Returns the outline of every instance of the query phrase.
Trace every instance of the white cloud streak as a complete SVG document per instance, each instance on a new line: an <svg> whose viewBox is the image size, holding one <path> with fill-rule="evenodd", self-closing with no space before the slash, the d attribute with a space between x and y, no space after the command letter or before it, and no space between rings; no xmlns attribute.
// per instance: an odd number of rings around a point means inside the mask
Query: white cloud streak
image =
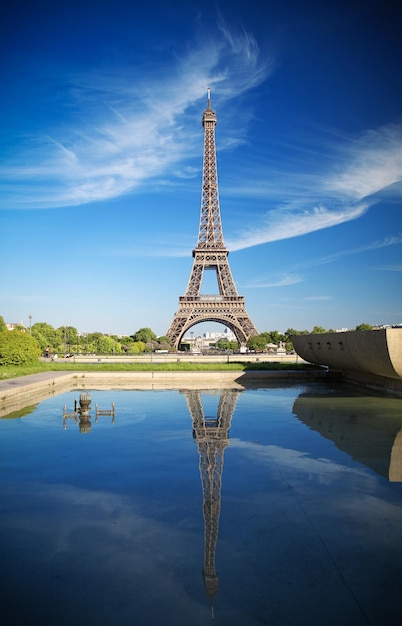
<svg viewBox="0 0 402 626"><path fill-rule="evenodd" d="M379 270L389 271L402 272L402 265L389 265L387 266L383 266L379 268L375 268Z"/></svg>
<svg viewBox="0 0 402 626"><path fill-rule="evenodd" d="M102 73L70 78L65 111L72 111L70 123L56 129L45 128L42 137L31 137L0 169L0 178L4 181L0 209L43 209L85 204L109 199L140 190L150 183L161 186L191 178L199 174L190 161L199 157L199 128L193 123L206 97L206 87L210 86L217 99L217 109L224 101L233 100L263 82L273 72L273 59L262 59L255 38L245 31L235 33L220 19L218 26L219 37L199 39L188 43L187 50L173 68L169 58L169 71L164 67L158 68L158 74L139 74L132 67L121 75ZM312 165L306 174L283 165L280 172L263 163L247 179L247 185L230 188L229 194L243 195L269 203L271 208L253 221L253 228L249 227L250 220L245 216L244 226L226 240L227 247L233 251L304 235L361 218L384 193L400 193L402 189L402 127L394 124L371 130L341 146L320 146L320 150L308 150ZM237 146L243 139L238 135L228 140L223 137L223 144ZM168 256L182 256L185 250L176 246L175 250L164 250ZM319 153L326 153L326 159L320 159Z"/></svg>
<svg viewBox="0 0 402 626"><path fill-rule="evenodd" d="M241 287L245 288L287 287L286 286L300 283L304 281L304 275L294 272L335 262L339 259L348 256L368 252L395 245L400 245L402 242L402 235L395 235L381 240L377 240L366 245L350 249L345 249L333 254L322 257L313 258L300 263L288 273L275 280L270 280L263 278L255 280ZM314 296L305 298L302 300L330 300L331 296ZM394 271L402 271L402 266L387 266L376 269Z"/></svg>
<svg viewBox="0 0 402 626"><path fill-rule="evenodd" d="M0 177L4 180L2 208L37 209L76 205L105 200L131 192L153 179L169 175L176 170L177 176L191 177L195 170L188 167L186 161L198 155L200 129L195 126L193 105L197 103L198 118L202 102L206 103L206 88L210 86L221 102L247 91L264 80L271 70L270 64L260 59L257 45L253 37L245 32L235 34L220 23L220 37L189 44L189 49L173 69L168 59L170 69L163 68L151 77L144 75L136 76L133 68L122 78L105 75L73 77L66 109L74 109L71 123L52 131L47 128L43 137L33 137L17 155L0 168Z"/></svg>
<svg viewBox="0 0 402 626"><path fill-rule="evenodd" d="M303 277L299 275L295 274L286 274L273 281L269 281L264 279L258 279L242 287L253 288L264 288L281 287L288 286L299 283L303 281Z"/></svg>
<svg viewBox="0 0 402 626"><path fill-rule="evenodd" d="M395 245L400 245L402 242L402 235L394 235L396 236L387 237L381 240L377 240L366 245L354 248L342 250L336 253L322 257L320 257L304 262L297 267L302 268L308 268L322 265L333 262L342 257L363 253Z"/></svg>
<svg viewBox="0 0 402 626"><path fill-rule="evenodd" d="M292 205L270 211L258 228L245 231L240 238L226 243L230 250L238 250L253 246L275 241L292 238L337 225L360 217L368 210L368 205L363 204L356 207L331 210L321 205L313 208L293 209Z"/></svg>
<svg viewBox="0 0 402 626"><path fill-rule="evenodd" d="M402 127L395 125L388 125L381 128L369 131L365 133L349 146L346 164L326 181L328 190L360 201L386 189L395 184L399 185L399 192L401 191L402 175Z"/></svg>
<svg viewBox="0 0 402 626"><path fill-rule="evenodd" d="M262 220L251 229L246 228L225 243L230 250L238 250L270 242L296 237L344 223L361 217L386 194L393 194L400 197L402 190L402 126L390 125L378 129L369 131L350 143L336 148L328 147L328 152L332 154L332 165L326 165L327 169L323 171L321 162L316 164L318 175L289 172L287 177L280 173L278 182L278 172L264 171L259 180L273 180L271 184L258 183L254 186L248 185L245 192L254 197L264 198L282 198L281 203L268 211ZM237 188L234 192L238 194L242 191Z"/></svg>

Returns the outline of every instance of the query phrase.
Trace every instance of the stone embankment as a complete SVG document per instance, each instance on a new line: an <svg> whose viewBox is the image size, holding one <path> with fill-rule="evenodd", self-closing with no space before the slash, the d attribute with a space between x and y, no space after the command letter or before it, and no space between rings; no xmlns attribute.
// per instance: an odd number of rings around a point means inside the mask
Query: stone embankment
<svg viewBox="0 0 402 626"><path fill-rule="evenodd" d="M130 390L141 389L206 389L225 388L244 389L251 386L255 387L279 384L290 381L323 379L328 376L325 370L275 370L271 371L257 370L249 371L191 371L179 372L165 371L113 372L47 372L6 380L0 382L0 417L4 416L30 405L35 404L53 395L75 389L79 390L124 389Z"/></svg>

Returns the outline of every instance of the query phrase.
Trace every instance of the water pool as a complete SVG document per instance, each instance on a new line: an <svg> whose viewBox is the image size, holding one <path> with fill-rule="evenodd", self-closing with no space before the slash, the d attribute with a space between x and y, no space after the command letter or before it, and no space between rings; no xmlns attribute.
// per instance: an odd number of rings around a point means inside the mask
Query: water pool
<svg viewBox="0 0 402 626"><path fill-rule="evenodd" d="M280 385L250 389L127 391L92 391L89 416L74 412L74 400L79 400L79 391L65 392L0 420L0 550L1 556L0 595L4 624L111 625L205 625L213 619L216 625L384 625L393 623L399 611L402 567L402 400L367 395L349 386L310 383L286 386Z"/></svg>

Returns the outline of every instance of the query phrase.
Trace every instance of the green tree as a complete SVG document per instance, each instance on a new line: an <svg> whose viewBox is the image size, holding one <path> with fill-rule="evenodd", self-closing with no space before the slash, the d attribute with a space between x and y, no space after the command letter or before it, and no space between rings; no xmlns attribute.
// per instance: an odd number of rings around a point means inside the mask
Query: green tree
<svg viewBox="0 0 402 626"><path fill-rule="evenodd" d="M372 330L373 328L373 326L369 324L365 323L360 323L362 324L357 325L355 329L356 330L365 330L363 331Z"/></svg>
<svg viewBox="0 0 402 626"><path fill-rule="evenodd" d="M46 348L49 344L46 337L40 333L37 329L32 329L31 333L32 335L37 341L41 349L41 351L43 354ZM57 351L57 347L56 345L56 349Z"/></svg>
<svg viewBox="0 0 402 626"><path fill-rule="evenodd" d="M250 337L248 341L247 342L247 347L251 350L264 350L266 346L269 341L267 341L267 336L265 332L261 334Z"/></svg>
<svg viewBox="0 0 402 626"><path fill-rule="evenodd" d="M5 322L3 317L0 314L0 332L6 331L8 330Z"/></svg>
<svg viewBox="0 0 402 626"><path fill-rule="evenodd" d="M52 353L53 352L57 351L63 342L62 334L59 329L57 330L47 323L43 322L36 322L31 329L31 333L38 341L42 350L44 350L48 345Z"/></svg>
<svg viewBox="0 0 402 626"><path fill-rule="evenodd" d="M93 347L93 351L99 354L116 354L122 352L122 347L120 343L113 338L105 335L100 335L96 340L91 342L91 346Z"/></svg>
<svg viewBox="0 0 402 626"><path fill-rule="evenodd" d="M287 352L291 352L294 348L292 340L292 336L296 336L304 334L309 334L309 331L306 330L302 331L297 330L292 328L288 328L286 332L284 334L285 348Z"/></svg>
<svg viewBox="0 0 402 626"><path fill-rule="evenodd" d="M285 334L287 337L291 337L293 335L301 335L310 334L308 330L305 330L301 331L291 328L289 328L285 333Z"/></svg>
<svg viewBox="0 0 402 626"><path fill-rule="evenodd" d="M79 343L78 332L75 327L67 326L62 326L57 329L60 333L61 340L61 344L65 346L66 350L69 351L77 350Z"/></svg>
<svg viewBox="0 0 402 626"><path fill-rule="evenodd" d="M129 351L128 349L129 354L136 354L143 353L145 350L145 343L140 341L134 341L129 347Z"/></svg>
<svg viewBox="0 0 402 626"><path fill-rule="evenodd" d="M36 339L25 333L7 330L0 333L0 365L24 365L36 362L40 355L40 347Z"/></svg>
<svg viewBox="0 0 402 626"><path fill-rule="evenodd" d="M156 334L150 329L150 328L146 327L138 330L132 337L135 342L140 342L138 341L145 343L145 344L153 342L157 340Z"/></svg>
<svg viewBox="0 0 402 626"><path fill-rule="evenodd" d="M215 344L210 344L222 350L237 350L238 348L238 342L236 341L230 341L226 339L223 338L218 340Z"/></svg>
<svg viewBox="0 0 402 626"><path fill-rule="evenodd" d="M130 348L130 347L133 343L133 338L129 336L124 336L117 339L120 344L123 352L129 352Z"/></svg>
<svg viewBox="0 0 402 626"><path fill-rule="evenodd" d="M312 334L320 334L328 332L322 327L320 326L314 326L312 330Z"/></svg>
<svg viewBox="0 0 402 626"><path fill-rule="evenodd" d="M274 330L267 333L268 337L268 339L267 343L272 343L278 346L280 342L285 342L287 338L286 337L283 333L279 333L279 331L275 330Z"/></svg>

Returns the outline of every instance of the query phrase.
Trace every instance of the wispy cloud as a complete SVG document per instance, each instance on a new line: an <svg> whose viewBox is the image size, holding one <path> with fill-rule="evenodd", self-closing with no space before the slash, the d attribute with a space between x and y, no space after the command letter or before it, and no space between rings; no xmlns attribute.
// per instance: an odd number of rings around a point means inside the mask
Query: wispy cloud
<svg viewBox="0 0 402 626"><path fill-rule="evenodd" d="M243 288L261 288L282 287L291 285L299 283L303 281L303 277L299 275L293 274L287 274L282 276L275 280L257 279L251 282L246 285L242 285Z"/></svg>
<svg viewBox="0 0 402 626"><path fill-rule="evenodd" d="M345 163L341 162L335 173L327 179L326 184L328 190L360 201L384 190L393 185L399 185L398 193L402 192L402 127L397 125L388 125L377 129L368 131L346 147Z"/></svg>
<svg viewBox="0 0 402 626"><path fill-rule="evenodd" d="M402 235L395 235L381 240L377 240L366 245L348 249L341 250L333 254L304 260L297 264L297 266L290 269L288 273L280 276L276 279L272 279L260 278L241 286L243 288L255 288L284 287L304 281L304 276L298 272L311 268L335 262L339 259L344 257L367 252L395 245L402 244ZM402 271L402 266L397 265L395 266L385 266L377 269L393 271ZM302 299L304 300L330 300L331 296L311 296Z"/></svg>
<svg viewBox="0 0 402 626"><path fill-rule="evenodd" d="M73 111L70 123L52 130L46 127L42 136L31 137L0 169L0 176L3 181L2 208L48 208L82 204L113 198L133 191L153 179L176 172L179 177L195 175L188 161L199 152L199 130L194 124L194 104L197 103L198 117L202 99L206 102L206 87L217 88L220 102L251 89L265 79L271 70L269 62L260 59L258 47L253 37L246 32L234 33L221 22L218 35L192 42L173 68L171 58L166 58L166 67L159 67L152 76L129 67L123 75L101 74L69 77L69 83L64 84L66 95L64 113Z"/></svg>
<svg viewBox="0 0 402 626"><path fill-rule="evenodd" d="M398 235L387 237L381 240L377 240L368 244L354 248L344 249L330 255L325 255L327 256L313 258L302 262L297 268L307 268L322 265L333 262L343 257L362 253L401 244L402 242L402 235Z"/></svg>
<svg viewBox="0 0 402 626"><path fill-rule="evenodd" d="M356 207L331 210L322 205L311 208L295 208L291 205L278 208L269 212L265 217L264 221L255 228L244 231L238 239L228 241L227 245L230 250L237 250L261 244L295 237L340 224L360 217L368 210L368 205L363 204Z"/></svg>
<svg viewBox="0 0 402 626"><path fill-rule="evenodd" d="M304 298L303 299L303 300L308 301L325 301L330 300L333 298L330 296L312 296Z"/></svg>
<svg viewBox="0 0 402 626"><path fill-rule="evenodd" d="M402 192L402 126L389 125L364 133L360 138L336 145L328 145L326 158L322 161L312 150L308 162L313 164L311 173L305 173L303 164L296 164L300 171L293 171L291 167L278 173L277 166L270 170L269 166L258 172L259 180L254 184L252 179L242 191L241 186L231 189L231 193L243 194L278 203L267 211L261 220L255 220L252 230L247 226L225 242L230 250L238 250L257 245L299 236L341 224L362 217L383 195L392 193L399 197Z"/></svg>
<svg viewBox="0 0 402 626"><path fill-rule="evenodd" d="M402 265L388 265L384 266L376 268L374 269L388 271L402 272Z"/></svg>

